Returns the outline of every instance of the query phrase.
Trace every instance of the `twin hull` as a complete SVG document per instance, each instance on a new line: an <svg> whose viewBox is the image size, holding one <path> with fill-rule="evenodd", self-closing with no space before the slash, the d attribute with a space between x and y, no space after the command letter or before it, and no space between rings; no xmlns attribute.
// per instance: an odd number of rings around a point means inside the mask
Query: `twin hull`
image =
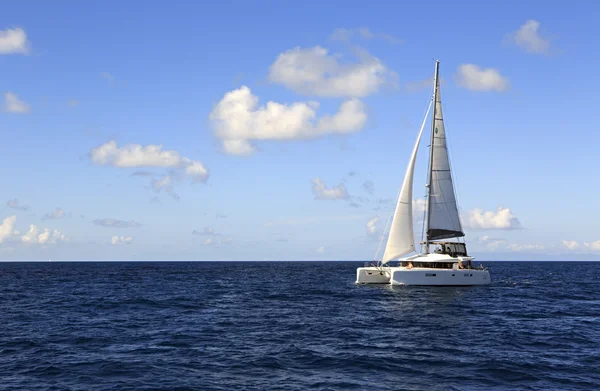
<svg viewBox="0 0 600 391"><path fill-rule="evenodd" d="M452 269L422 268L416 267L412 268L400 267L362 267L357 269L357 278L356 283L361 284L381 284L404 285L445 286L460 286L483 285L490 284L491 280L488 270L468 269Z"/></svg>

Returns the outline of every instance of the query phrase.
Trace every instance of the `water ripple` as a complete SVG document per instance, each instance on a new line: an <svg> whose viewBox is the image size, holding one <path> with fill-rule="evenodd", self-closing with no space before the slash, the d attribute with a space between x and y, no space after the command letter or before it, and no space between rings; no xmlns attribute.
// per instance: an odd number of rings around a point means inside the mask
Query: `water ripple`
<svg viewBox="0 0 600 391"><path fill-rule="evenodd" d="M493 284L485 287L405 287L353 285L356 262L232 263L171 263L0 263L0 389L7 390L307 390L579 390L600 389L600 311L600 263L494 263L491 267Z"/></svg>

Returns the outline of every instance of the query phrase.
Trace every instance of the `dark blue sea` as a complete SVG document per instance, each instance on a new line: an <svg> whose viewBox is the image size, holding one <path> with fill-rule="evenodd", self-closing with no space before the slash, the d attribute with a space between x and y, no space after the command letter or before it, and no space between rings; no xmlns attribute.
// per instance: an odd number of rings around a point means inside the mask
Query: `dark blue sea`
<svg viewBox="0 0 600 391"><path fill-rule="evenodd" d="M355 272L360 262L48 262L44 263L0 263L0 390L505 390L600 390L600 262L489 262L493 284L480 287L402 287L354 285Z"/></svg>

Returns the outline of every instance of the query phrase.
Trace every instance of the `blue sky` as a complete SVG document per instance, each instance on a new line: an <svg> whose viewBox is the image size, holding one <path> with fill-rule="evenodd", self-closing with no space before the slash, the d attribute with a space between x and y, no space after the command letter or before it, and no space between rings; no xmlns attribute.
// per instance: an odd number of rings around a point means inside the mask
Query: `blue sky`
<svg viewBox="0 0 600 391"><path fill-rule="evenodd" d="M593 116L595 89L600 83L597 68L599 27L588 18L600 9L594 1L579 1L576 8L545 2L500 2L482 7L480 2L304 2L295 4L280 2L94 2L61 1L50 4L24 1L5 5L0 16L0 110L2 196L0 200L0 259L134 259L247 260L372 259L396 197L429 96L435 57L440 60L444 114L468 249L479 259L597 259L600 255L600 209L594 207L600 186L595 180L596 146L600 141ZM416 167L414 198L423 198L428 144L423 142Z"/></svg>

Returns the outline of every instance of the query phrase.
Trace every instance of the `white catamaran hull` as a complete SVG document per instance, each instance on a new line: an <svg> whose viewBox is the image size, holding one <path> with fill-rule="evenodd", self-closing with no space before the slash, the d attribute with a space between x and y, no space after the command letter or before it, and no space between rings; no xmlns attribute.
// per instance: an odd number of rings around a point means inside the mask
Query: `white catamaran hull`
<svg viewBox="0 0 600 391"><path fill-rule="evenodd" d="M403 285L442 286L462 286L485 285L490 284L491 280L488 270L468 269L458 269L418 268L416 267L409 269L405 267L376 267L362 267L357 269L357 284L380 284Z"/></svg>

